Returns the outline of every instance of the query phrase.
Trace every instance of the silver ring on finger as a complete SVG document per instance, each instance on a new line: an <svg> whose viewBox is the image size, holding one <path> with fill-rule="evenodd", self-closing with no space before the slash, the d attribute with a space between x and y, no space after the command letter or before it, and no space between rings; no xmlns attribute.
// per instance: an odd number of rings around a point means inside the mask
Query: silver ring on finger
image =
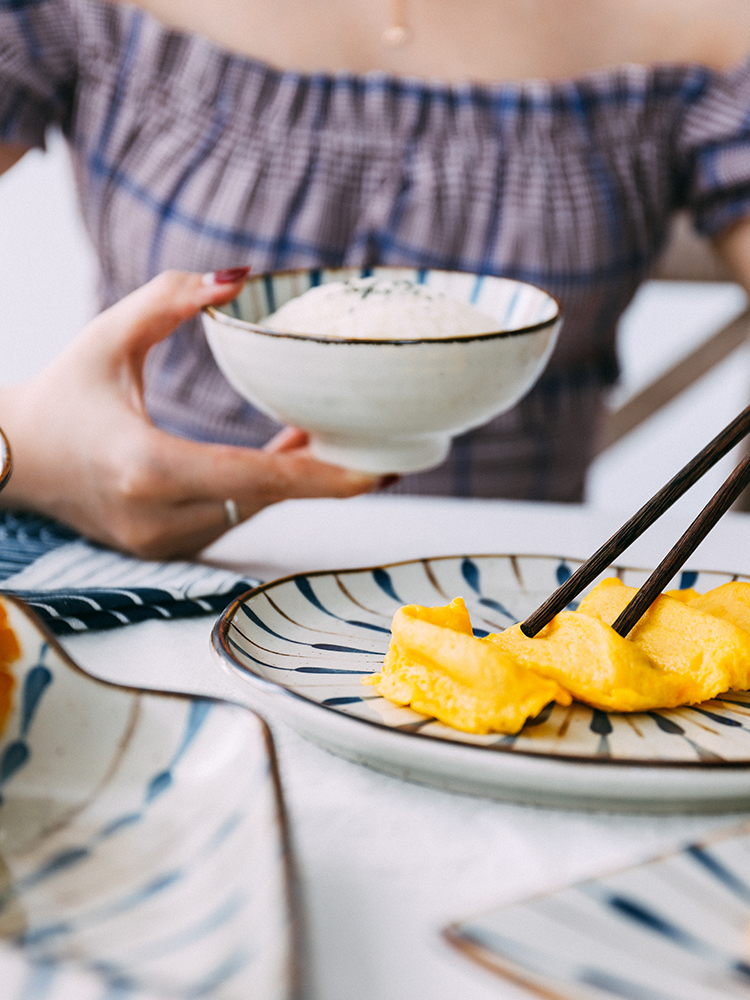
<svg viewBox="0 0 750 1000"><path fill-rule="evenodd" d="M239 524L241 519L239 513L237 503L232 499L227 498L223 502L224 510L225 514L225 518L229 527L233 527Z"/></svg>

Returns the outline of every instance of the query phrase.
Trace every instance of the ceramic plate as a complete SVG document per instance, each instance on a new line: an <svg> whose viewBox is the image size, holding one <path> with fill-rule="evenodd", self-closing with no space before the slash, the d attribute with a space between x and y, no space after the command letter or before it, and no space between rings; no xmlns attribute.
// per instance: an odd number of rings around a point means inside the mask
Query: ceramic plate
<svg viewBox="0 0 750 1000"><path fill-rule="evenodd" d="M258 587L229 607L214 628L214 644L224 661L250 683L258 706L275 706L300 732L339 754L395 774L457 790L538 803L659 811L746 808L750 803L750 694L736 692L696 707L642 714L608 714L575 702L570 708L548 707L516 736L471 736L384 700L361 683L364 676L379 670L390 639L389 626L394 611L403 604L441 605L458 595L465 597L477 634L499 630L525 618L581 563L573 559L507 555L424 559L375 568L298 575ZM683 572L672 585L706 590L737 577L728 574ZM628 585L640 586L650 571L614 566L602 576L617 575Z"/></svg>
<svg viewBox="0 0 750 1000"><path fill-rule="evenodd" d="M12 709L0 733L0 935L17 946L0 951L0 992L4 1000L58 996L76 998L151 994L231 1000L286 1000L303 995L295 957L299 954L287 838L272 746L266 724L245 708L217 701L138 691L96 681L77 668L20 604L0 598L22 652L8 667L13 678Z"/></svg>
<svg viewBox="0 0 750 1000"><path fill-rule="evenodd" d="M445 932L449 940L467 954L494 971L532 988L537 995L566 1000L737 1000L750 991L750 825L688 847L672 855L455 924Z"/></svg>

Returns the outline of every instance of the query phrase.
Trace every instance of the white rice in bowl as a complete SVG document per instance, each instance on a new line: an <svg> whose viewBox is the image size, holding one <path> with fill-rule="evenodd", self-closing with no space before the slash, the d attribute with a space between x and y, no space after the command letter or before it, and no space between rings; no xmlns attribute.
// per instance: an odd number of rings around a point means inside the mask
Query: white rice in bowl
<svg viewBox="0 0 750 1000"><path fill-rule="evenodd" d="M430 288L404 279L397 280L369 277L319 285L292 299L261 321L262 328L281 333L292 333L348 339L383 340L434 339L496 332L499 322L468 303L456 300Z"/></svg>

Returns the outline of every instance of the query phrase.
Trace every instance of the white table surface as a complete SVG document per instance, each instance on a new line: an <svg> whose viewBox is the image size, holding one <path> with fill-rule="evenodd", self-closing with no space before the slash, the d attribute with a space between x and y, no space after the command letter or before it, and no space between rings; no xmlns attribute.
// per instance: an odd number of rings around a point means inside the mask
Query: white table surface
<svg viewBox="0 0 750 1000"><path fill-rule="evenodd" d="M342 760L301 739L278 718L269 717L276 744L304 897L310 943L311 997L315 1000L434 1000L512 998L530 995L467 961L442 941L439 930L452 920L648 857L742 818L737 816L634 816L560 811L488 801L411 784ZM269 579L295 571L372 565L416 557L454 554L531 553L585 558L620 525L621 516L588 508L492 501L387 497L369 497L351 501L291 501L269 509L226 535L204 554L206 559ZM245 700L244 681L227 673L209 648L211 618L178 622L150 622L110 632L65 638L64 646L81 665L97 676L134 685ZM750 515L729 514L690 560L692 568L750 572ZM667 516L631 548L626 560L630 565L653 566L685 527L687 517Z"/></svg>

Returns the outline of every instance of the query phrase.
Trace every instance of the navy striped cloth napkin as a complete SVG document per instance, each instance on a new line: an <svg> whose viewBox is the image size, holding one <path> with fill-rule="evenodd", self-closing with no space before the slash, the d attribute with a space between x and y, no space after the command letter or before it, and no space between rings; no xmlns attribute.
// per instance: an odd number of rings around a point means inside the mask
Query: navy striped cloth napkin
<svg viewBox="0 0 750 1000"><path fill-rule="evenodd" d="M189 562L151 562L132 558L90 542L59 523L33 514L0 511L0 591L17 596L30 606L54 633L59 635L114 628L151 619L177 619L221 612L233 599L261 582L229 571Z"/></svg>

